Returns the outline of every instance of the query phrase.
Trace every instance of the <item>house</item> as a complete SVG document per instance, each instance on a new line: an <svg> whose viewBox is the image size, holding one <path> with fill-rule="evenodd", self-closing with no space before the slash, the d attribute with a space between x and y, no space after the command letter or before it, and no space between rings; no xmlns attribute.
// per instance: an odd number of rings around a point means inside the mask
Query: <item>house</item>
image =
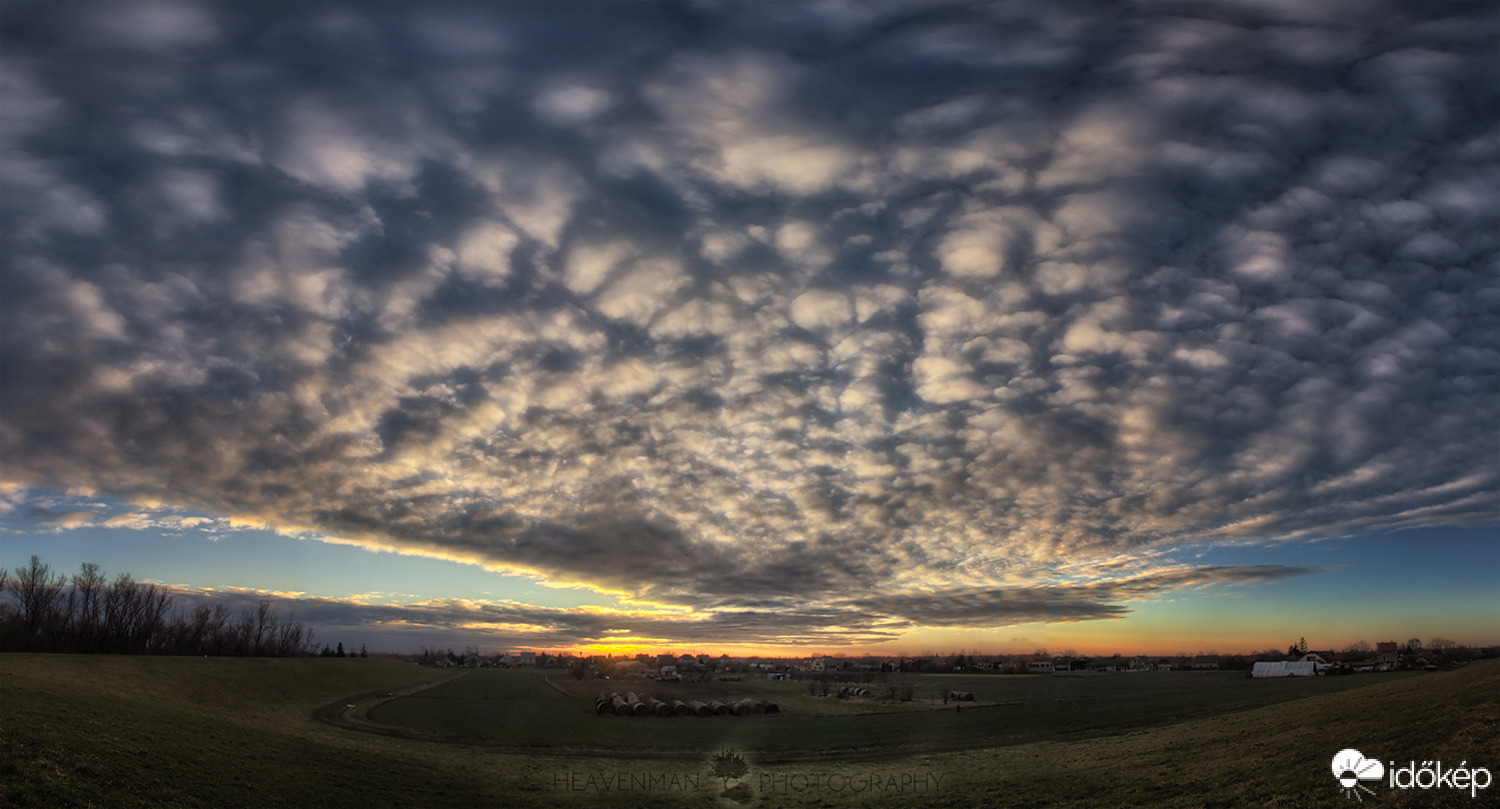
<svg viewBox="0 0 1500 809"><path fill-rule="evenodd" d="M815 672L823 672L827 670L827 664L825 658L820 657L812 659L809 665L809 670Z"/></svg>
<svg viewBox="0 0 1500 809"><path fill-rule="evenodd" d="M1189 667L1193 670L1218 670L1221 664L1221 660L1219 656L1215 655L1196 655L1190 660Z"/></svg>
<svg viewBox="0 0 1500 809"><path fill-rule="evenodd" d="M537 661L537 653L533 651L524 651L519 654L516 661L519 666L528 667L532 667L536 665Z"/></svg>
<svg viewBox="0 0 1500 809"><path fill-rule="evenodd" d="M1121 670L1123 666L1121 659L1117 656L1109 658L1096 658L1089 661L1087 665L1087 670L1094 672L1116 672Z"/></svg>
<svg viewBox="0 0 1500 809"><path fill-rule="evenodd" d="M1129 662L1128 670L1133 672L1140 671L1151 671L1155 670L1155 665L1151 660L1141 657L1135 657Z"/></svg>
<svg viewBox="0 0 1500 809"><path fill-rule="evenodd" d="M1049 674L1055 672L1053 661L1049 660L1035 660L1029 661L1026 665L1026 669L1028 673L1036 673Z"/></svg>
<svg viewBox="0 0 1500 809"><path fill-rule="evenodd" d="M1377 642L1376 649L1375 663L1378 670L1393 670L1399 667L1400 662L1399 645L1393 641L1387 642Z"/></svg>
<svg viewBox="0 0 1500 809"><path fill-rule="evenodd" d="M1424 654L1418 653L1401 655L1401 668L1408 669L1424 669L1429 667L1436 668L1436 660L1429 660Z"/></svg>

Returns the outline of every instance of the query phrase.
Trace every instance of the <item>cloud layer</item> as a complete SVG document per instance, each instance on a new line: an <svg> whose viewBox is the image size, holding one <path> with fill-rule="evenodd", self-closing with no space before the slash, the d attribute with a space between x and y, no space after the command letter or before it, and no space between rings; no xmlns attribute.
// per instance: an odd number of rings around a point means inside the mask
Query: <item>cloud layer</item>
<svg viewBox="0 0 1500 809"><path fill-rule="evenodd" d="M692 636L754 611L767 631L788 634L1117 617L1133 583L1151 591L1164 553L1203 542L1275 540L1405 526L1493 523L1500 515L1500 82L1494 71L1500 12L1490 4L1150 4L618 5L404 4L6 4L0 77L4 316L0 446L10 487L97 492L395 548L508 566L694 609ZM1264 580L1307 570L1237 568L1190 571L1202 583Z"/></svg>

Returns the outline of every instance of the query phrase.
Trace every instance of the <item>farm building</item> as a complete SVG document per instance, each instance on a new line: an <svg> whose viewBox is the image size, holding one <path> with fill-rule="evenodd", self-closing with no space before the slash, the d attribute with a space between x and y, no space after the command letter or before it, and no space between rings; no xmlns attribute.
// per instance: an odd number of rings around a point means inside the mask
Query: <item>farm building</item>
<svg viewBox="0 0 1500 809"><path fill-rule="evenodd" d="M1305 676L1316 676L1316 664L1312 662L1292 661L1275 661L1273 662L1255 662L1252 671L1252 677L1259 678Z"/></svg>
<svg viewBox="0 0 1500 809"><path fill-rule="evenodd" d="M611 676L617 677L644 676L648 666L641 662L636 660L626 660L614 663L610 667Z"/></svg>

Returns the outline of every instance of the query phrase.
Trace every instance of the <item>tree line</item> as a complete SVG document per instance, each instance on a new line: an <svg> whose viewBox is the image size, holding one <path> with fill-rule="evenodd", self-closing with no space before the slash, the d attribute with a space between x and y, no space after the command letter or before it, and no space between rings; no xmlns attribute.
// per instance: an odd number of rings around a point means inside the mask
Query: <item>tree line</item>
<svg viewBox="0 0 1500 809"><path fill-rule="evenodd" d="M10 572L0 568L0 592L9 593L13 603L0 602L0 651L233 656L302 656L314 654L312 630L293 620L277 617L267 600L236 615L223 604L199 605L185 611L174 607L173 594L161 586L136 581L126 572L110 580L96 563L84 563L72 577L55 573L34 554L27 565Z"/></svg>

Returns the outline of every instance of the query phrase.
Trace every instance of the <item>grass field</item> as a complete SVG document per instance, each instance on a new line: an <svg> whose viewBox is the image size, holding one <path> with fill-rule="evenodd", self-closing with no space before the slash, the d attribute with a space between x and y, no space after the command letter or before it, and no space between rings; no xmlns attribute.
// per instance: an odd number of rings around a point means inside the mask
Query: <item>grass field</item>
<svg viewBox="0 0 1500 809"><path fill-rule="evenodd" d="M977 710L878 712L867 715L639 719L592 717L590 704L532 675L462 678L385 660L272 660L0 655L0 807L459 806L667 807L1022 806L1112 807L1351 806L1327 767L1336 750L1354 746L1381 760L1461 762L1500 771L1500 662L1433 674L1271 682L1186 674L1118 675L1090 678L998 677L1000 707ZM360 731L362 705L421 706L440 713L440 701L466 706L493 735L473 745ZM1466 792L1388 790L1364 801L1380 807L1496 805L1500 785L1472 800ZM727 782L708 775L708 755L732 744L744 754L748 772ZM584 754L567 748L595 744L619 732L630 750L653 746L660 751ZM516 753L498 742L550 734L558 746ZM773 731L738 737L730 729L760 720ZM589 730L573 738L549 728L568 719ZM783 754L849 743L858 752ZM845 723L839 734L819 735L818 722ZM702 733L665 744L662 733ZM914 745L876 748L894 738ZM970 746L941 748L955 738Z"/></svg>
<svg viewBox="0 0 1500 809"><path fill-rule="evenodd" d="M812 697L804 683L754 680L668 684L637 680L576 680L560 672L477 670L437 687L399 698L379 701L363 714L375 723L439 737L467 737L509 747L697 751L718 744L759 751L763 757L781 759L813 752L820 754L949 750L1092 734L1167 723L1373 685L1376 677L1254 680L1235 672L1170 672L1020 676L915 675L907 678L924 697L910 702ZM595 716L594 695L617 690L649 694L662 700L754 697L778 702L780 715L678 718ZM935 696L953 690L971 691L977 699L958 710ZM1393 674L1379 681L1392 681L1421 674Z"/></svg>

